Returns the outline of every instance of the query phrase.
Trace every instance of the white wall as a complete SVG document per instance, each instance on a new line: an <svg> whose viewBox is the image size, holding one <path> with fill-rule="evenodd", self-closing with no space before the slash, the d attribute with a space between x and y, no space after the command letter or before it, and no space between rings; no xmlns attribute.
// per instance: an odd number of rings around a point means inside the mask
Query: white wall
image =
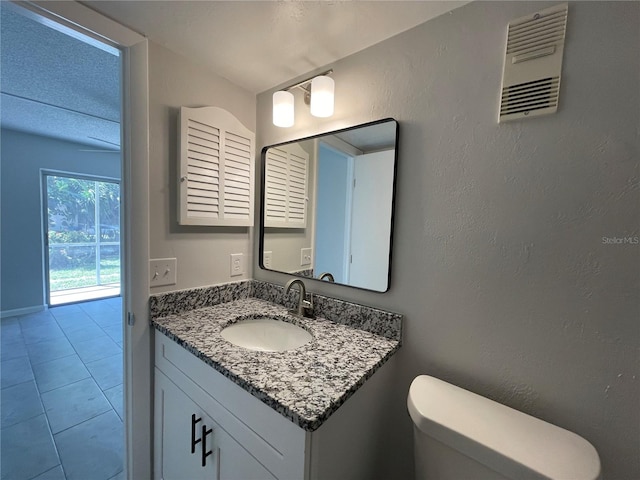
<svg viewBox="0 0 640 480"><path fill-rule="evenodd" d="M25 309L44 309L44 267L42 238L41 169L57 170L66 172L120 178L120 153L81 152L94 147L38 136L6 129L1 130L1 252L0 307L3 312Z"/></svg>
<svg viewBox="0 0 640 480"><path fill-rule="evenodd" d="M151 258L177 257L177 285L165 287L152 288L152 293L198 287L251 278L252 253L250 229L245 227L201 227L181 226L177 225L177 117L180 106L196 107L215 106L228 110L250 130L255 131L255 96L208 70L150 41L149 54L150 136L150 247ZM230 257L231 253L244 253L246 275L230 278Z"/></svg>
<svg viewBox="0 0 640 480"><path fill-rule="evenodd" d="M258 96L257 112L258 146L262 146L391 116L400 122L397 198L391 291L383 295L308 281L311 290L404 313L404 345L398 354L396 383L389 386L388 415L375 420L388 428L387 442L377 459L381 478L411 478L411 423L404 404L411 379L421 373L431 374L576 432L593 443L601 455L604 479L640 478L639 286L640 245L604 245L602 237L638 236L639 207L638 178L640 98L640 2L570 2L559 112L555 115L502 124L496 121L507 22L553 4L545 2L480 2L472 3L333 64L336 87L336 113L331 119L313 119L298 100L295 128L279 129L271 124L271 90ZM256 270L255 278L284 283L288 276Z"/></svg>

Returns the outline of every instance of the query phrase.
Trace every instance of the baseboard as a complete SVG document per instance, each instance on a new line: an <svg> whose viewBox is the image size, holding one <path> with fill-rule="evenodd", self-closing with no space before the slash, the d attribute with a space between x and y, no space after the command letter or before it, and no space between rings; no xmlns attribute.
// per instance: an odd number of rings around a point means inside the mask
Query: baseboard
<svg viewBox="0 0 640 480"><path fill-rule="evenodd" d="M0 318L4 318L18 316L27 315L33 313L35 313L46 310L48 308L44 305L38 305L40 306L35 306L9 310L0 311Z"/></svg>

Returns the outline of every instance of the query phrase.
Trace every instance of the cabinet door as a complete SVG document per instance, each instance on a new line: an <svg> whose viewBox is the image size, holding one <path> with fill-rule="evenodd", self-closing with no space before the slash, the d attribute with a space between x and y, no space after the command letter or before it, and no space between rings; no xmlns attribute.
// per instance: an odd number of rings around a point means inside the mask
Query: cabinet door
<svg viewBox="0 0 640 480"><path fill-rule="evenodd" d="M290 144L282 146L269 148L265 155L265 209L264 213L265 227L294 228L307 228L307 205L309 166L309 155L303 148L296 144Z"/></svg>
<svg viewBox="0 0 640 480"><path fill-rule="evenodd" d="M232 226L253 226L255 134L249 130L234 116L226 110L216 107L187 108L181 107L179 119L179 180L178 223L183 225Z"/></svg>
<svg viewBox="0 0 640 480"><path fill-rule="evenodd" d="M155 373L155 476L156 480L199 480L204 479L227 480L277 480L274 476L211 418L208 414L166 376L156 368ZM192 433L193 414L199 420ZM202 466L203 449L208 454L205 459L205 466ZM192 443L195 439L196 443L192 454ZM207 434L203 435L203 426Z"/></svg>
<svg viewBox="0 0 640 480"><path fill-rule="evenodd" d="M277 480L274 476L252 456L237 442L221 428L214 428L214 443L218 451L220 480Z"/></svg>
<svg viewBox="0 0 640 480"><path fill-rule="evenodd" d="M155 373L155 430L154 434L155 452L155 479L160 480L184 480L219 479L216 459L211 456L206 457L206 465L202 467L202 425L210 430L212 422L196 404L156 368ZM194 426L194 432L192 432L192 415L196 415L195 419L201 419ZM207 437L207 451L212 450L210 433ZM192 447L192 440L199 441Z"/></svg>

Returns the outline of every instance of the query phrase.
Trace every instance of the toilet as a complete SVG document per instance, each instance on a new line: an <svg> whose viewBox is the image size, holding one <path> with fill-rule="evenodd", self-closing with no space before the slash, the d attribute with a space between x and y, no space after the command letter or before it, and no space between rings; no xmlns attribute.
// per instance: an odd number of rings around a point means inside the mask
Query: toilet
<svg viewBox="0 0 640 480"><path fill-rule="evenodd" d="M596 450L589 442L576 434L430 376L423 375L415 378L410 387L407 402L409 412L414 424L414 444L416 480L515 480L541 479L566 480L595 480L600 478L600 461Z"/></svg>

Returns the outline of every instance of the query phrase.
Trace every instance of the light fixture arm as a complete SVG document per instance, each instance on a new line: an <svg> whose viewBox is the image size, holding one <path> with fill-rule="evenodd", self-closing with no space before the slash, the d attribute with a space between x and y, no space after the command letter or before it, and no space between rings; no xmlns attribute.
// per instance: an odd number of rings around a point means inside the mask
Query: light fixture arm
<svg viewBox="0 0 640 480"><path fill-rule="evenodd" d="M318 76L325 76L329 75L333 73L333 68L326 71L312 76L302 81L296 83L284 88L279 90L288 91L295 88L300 88L306 91L310 89L310 84L313 79Z"/></svg>
<svg viewBox="0 0 640 480"><path fill-rule="evenodd" d="M328 76L334 72L331 69L324 72L283 88L273 93L273 125L280 127L289 127L293 126L295 113L294 104L294 96L291 90L297 88L301 89L304 93L304 103L310 107L310 112L312 116L324 118L329 117L334 113L334 80Z"/></svg>

